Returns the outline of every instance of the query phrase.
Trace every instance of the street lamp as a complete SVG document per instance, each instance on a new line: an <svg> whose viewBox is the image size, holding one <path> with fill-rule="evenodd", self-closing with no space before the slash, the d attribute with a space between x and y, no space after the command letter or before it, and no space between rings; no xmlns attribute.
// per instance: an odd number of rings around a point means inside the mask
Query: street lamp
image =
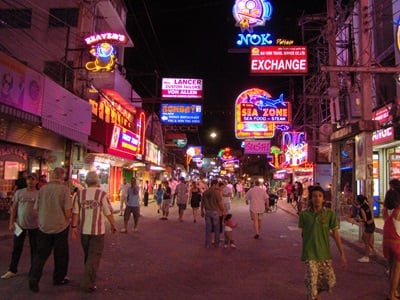
<svg viewBox="0 0 400 300"><path fill-rule="evenodd" d="M215 139L217 137L217 133L213 131L213 132L210 133L210 137L213 139Z"/></svg>

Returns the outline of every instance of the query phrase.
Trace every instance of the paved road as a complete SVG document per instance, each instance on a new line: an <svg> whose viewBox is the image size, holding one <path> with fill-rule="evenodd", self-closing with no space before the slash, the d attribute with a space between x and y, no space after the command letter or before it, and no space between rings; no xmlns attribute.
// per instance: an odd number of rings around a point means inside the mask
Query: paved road
<svg viewBox="0 0 400 300"><path fill-rule="evenodd" d="M259 240L254 239L247 206L237 199L233 204L233 214L239 226L234 232L237 249L204 249L204 219L193 224L190 208L186 211L183 223L178 222L177 210L174 206L169 221L160 221L153 203L148 207L143 207L138 233L131 231L125 234L108 235L104 254L97 280L98 290L93 294L88 295L80 292L78 287L82 269L82 252L78 241L70 241L70 258L69 276L73 282L67 286L52 286L51 276L53 265L52 259L48 259L40 285L41 292L37 295L30 292L27 283L27 275L29 264L27 245L20 264L19 276L13 279L0 281L1 299L68 299L110 299L130 297L137 299L276 299L306 299L303 281L304 267L299 258L301 249L300 232L297 228L297 217L282 210L265 215L261 236ZM357 263L361 253L353 247L345 246L349 266L348 270L342 270L339 265L339 258L336 248L332 247L336 264L337 284L332 294L325 294L323 300L368 300L385 299L385 292L387 288L387 279L384 266L376 261L365 264ZM2 239L0 243L0 269L6 272L12 245L12 239ZM122 226L122 217L115 215L118 225Z"/></svg>

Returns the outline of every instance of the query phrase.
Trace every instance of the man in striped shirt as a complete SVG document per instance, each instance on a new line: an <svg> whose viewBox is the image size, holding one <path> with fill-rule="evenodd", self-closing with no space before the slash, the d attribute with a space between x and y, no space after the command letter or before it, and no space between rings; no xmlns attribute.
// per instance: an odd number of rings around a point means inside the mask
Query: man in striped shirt
<svg viewBox="0 0 400 300"><path fill-rule="evenodd" d="M117 230L112 212L112 208L107 193L103 191L99 188L100 184L99 178L96 172L92 171L87 173L86 180L87 188L80 191L76 194L73 200L72 221L72 238L78 238L78 223L81 230L81 242L84 253L84 260L85 264L83 277L80 286L83 291L88 292L92 292L96 290L95 280L97 271L99 266L104 246L104 237L106 229L105 220L107 218L111 225L111 232L115 233Z"/></svg>

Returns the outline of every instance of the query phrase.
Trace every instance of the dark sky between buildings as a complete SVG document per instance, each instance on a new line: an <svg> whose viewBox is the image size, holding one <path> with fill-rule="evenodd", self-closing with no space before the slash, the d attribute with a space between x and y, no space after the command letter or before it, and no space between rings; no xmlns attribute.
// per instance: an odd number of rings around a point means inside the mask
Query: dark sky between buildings
<svg viewBox="0 0 400 300"><path fill-rule="evenodd" d="M160 97L161 77L196 78L203 79L204 96L203 101L203 124L192 142L205 144L209 143L208 132L213 129L219 130L222 137L218 141L218 146L228 146L237 147L241 143L234 137L234 103L237 96L245 89L255 87L266 89L274 98L283 92L287 98L291 86L295 85L301 77L295 76L249 76L249 53L231 53L238 49L235 44L236 36L241 31L236 25L231 11L235 1L181 0L126 0L129 12L127 26L136 47L126 50L125 61L128 77L134 88L145 100ZM301 45L301 32L297 19L303 14L322 13L326 11L324 0L299 1L287 0L283 1L271 0L273 13L270 21L266 22L265 31L270 32L275 38L280 37L294 40L296 44ZM158 110L158 104L146 104L145 108Z"/></svg>

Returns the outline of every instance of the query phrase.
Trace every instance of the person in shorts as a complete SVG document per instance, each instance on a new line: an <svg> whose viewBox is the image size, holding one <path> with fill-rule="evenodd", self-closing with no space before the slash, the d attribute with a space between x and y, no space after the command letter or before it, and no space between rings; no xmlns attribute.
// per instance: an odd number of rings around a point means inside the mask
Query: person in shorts
<svg viewBox="0 0 400 300"><path fill-rule="evenodd" d="M362 195L357 195L357 201L360 207L359 211L359 215L364 225L363 239L365 247L365 255L358 260L358 262L369 262L370 260L369 256L375 252L374 247L374 233L375 229L374 216L366 197Z"/></svg>
<svg viewBox="0 0 400 300"><path fill-rule="evenodd" d="M180 177L180 183L176 185L175 192L176 197L176 201L179 211L179 221L183 223L183 214L187 207L187 203L189 194L189 190L184 177Z"/></svg>
<svg viewBox="0 0 400 300"><path fill-rule="evenodd" d="M332 264L332 257L330 247L330 231L331 231L337 247L340 253L341 262L343 267L346 268L347 264L340 236L338 221L335 212L328 208L324 207L325 197L324 199L325 192L320 186L316 186L311 189L311 198L310 207L306 210L301 211L299 217L299 228L301 229L302 243L302 249L301 260L305 262L306 269L305 282L308 300L316 300L321 299L321 293L325 291L330 292L336 283L335 273Z"/></svg>
<svg viewBox="0 0 400 300"><path fill-rule="evenodd" d="M171 197L172 193L171 192L171 188L168 181L163 181L164 188L163 189L163 199L161 204L162 216L160 219L163 220L168 220L169 210L169 209L171 205Z"/></svg>
<svg viewBox="0 0 400 300"><path fill-rule="evenodd" d="M131 187L128 188L127 193L127 202L124 214L124 228L121 229L121 233L127 233L128 222L131 214L133 215L134 222L134 226L133 231L137 231L138 229L137 228L140 215L140 208L139 191L139 187L137 184L136 178L132 178L131 181Z"/></svg>
<svg viewBox="0 0 400 300"><path fill-rule="evenodd" d="M250 215L253 225L255 232L254 238L259 239L263 215L266 209L269 210L269 198L266 192L266 190L261 187L259 181L256 181L254 186L245 194L245 198L246 204L250 205Z"/></svg>

